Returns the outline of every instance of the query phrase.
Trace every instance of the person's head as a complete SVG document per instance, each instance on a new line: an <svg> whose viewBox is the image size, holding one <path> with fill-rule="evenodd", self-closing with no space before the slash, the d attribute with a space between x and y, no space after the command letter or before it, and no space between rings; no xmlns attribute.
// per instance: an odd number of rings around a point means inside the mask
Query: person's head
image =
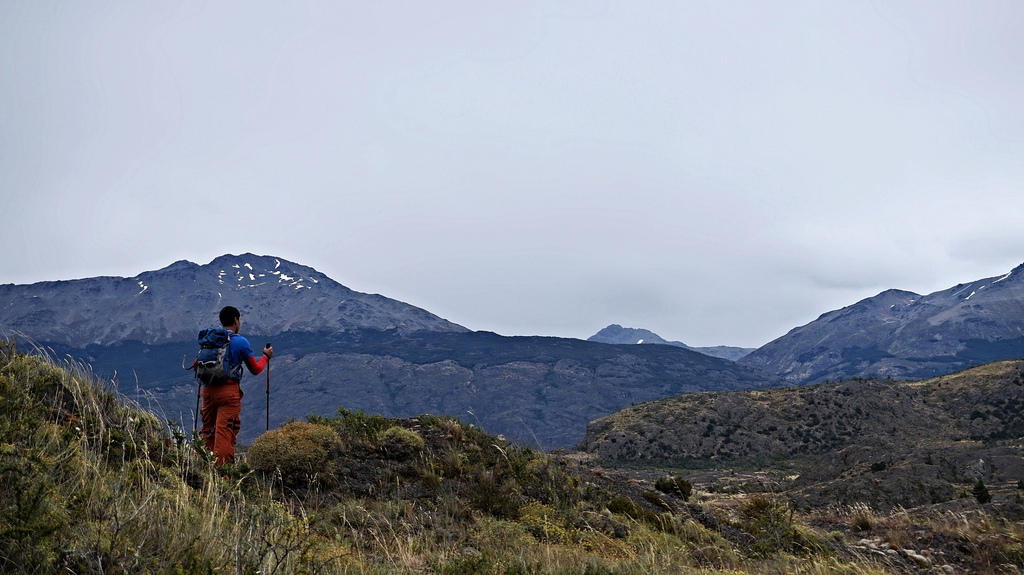
<svg viewBox="0 0 1024 575"><path fill-rule="evenodd" d="M219 312L219 318L222 326L227 327L231 327L235 325L236 321L240 320L240 313L238 309L232 306L226 306Z"/></svg>

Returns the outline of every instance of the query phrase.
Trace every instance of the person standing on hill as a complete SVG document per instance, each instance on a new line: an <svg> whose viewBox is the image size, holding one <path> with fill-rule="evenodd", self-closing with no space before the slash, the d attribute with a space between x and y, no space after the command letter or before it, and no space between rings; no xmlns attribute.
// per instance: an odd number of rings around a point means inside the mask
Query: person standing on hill
<svg viewBox="0 0 1024 575"><path fill-rule="evenodd" d="M226 354L229 373L226 382L204 385L202 393L202 407L201 411L202 423L201 434L208 449L216 455L216 463L218 467L233 461L237 437L241 424L240 415L243 393L240 387L243 364L253 376L261 373L273 356L273 350L269 343L265 347L261 358L256 360L250 344L245 337L238 335L241 324L239 309L228 305L219 312L220 325L230 332L230 340Z"/></svg>

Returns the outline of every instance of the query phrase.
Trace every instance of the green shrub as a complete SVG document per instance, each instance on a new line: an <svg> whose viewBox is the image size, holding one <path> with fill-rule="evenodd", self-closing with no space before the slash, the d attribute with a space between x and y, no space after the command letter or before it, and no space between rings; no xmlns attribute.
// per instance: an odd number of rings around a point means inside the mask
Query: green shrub
<svg viewBox="0 0 1024 575"><path fill-rule="evenodd" d="M387 429L395 425L394 421L377 414L368 414L360 410L353 412L339 407L337 416L330 421L342 437L349 437L364 440L372 440L378 436ZM327 423L326 420L319 423Z"/></svg>
<svg viewBox="0 0 1024 575"><path fill-rule="evenodd" d="M757 541L751 548L757 555L768 556L784 551L802 555L819 551L824 548L817 538L795 525L793 518L793 511L788 505L761 494L757 494L750 497L739 509L743 529L756 537Z"/></svg>
<svg viewBox="0 0 1024 575"><path fill-rule="evenodd" d="M857 531L869 531L874 527L876 520L874 513L866 506L857 506L853 511L851 515L851 524Z"/></svg>
<svg viewBox="0 0 1024 575"><path fill-rule="evenodd" d="M386 429L378 438L387 450L388 447L402 449L414 452L422 451L425 445L425 440L416 432L399 426L395 426Z"/></svg>
<svg viewBox="0 0 1024 575"><path fill-rule="evenodd" d="M520 524L538 541L560 544L568 544L573 543L572 527L552 506L531 500L520 509Z"/></svg>
<svg viewBox="0 0 1024 575"><path fill-rule="evenodd" d="M620 514L645 523L658 530L665 533L675 533L678 531L676 522L670 513L658 513L649 510L643 507L628 497L624 496L617 496L611 500L607 506L608 510L615 514Z"/></svg>
<svg viewBox="0 0 1024 575"><path fill-rule="evenodd" d="M656 489L664 493L677 495L687 502L692 493L692 484L687 480L679 477L669 476L658 479L655 484Z"/></svg>
<svg viewBox="0 0 1024 575"><path fill-rule="evenodd" d="M0 444L0 545L4 550L0 552L0 571L28 569L35 565L42 565L52 560L59 540L59 530L66 528L68 524L68 513L57 493L57 487L51 479L53 472L52 457L31 452L23 452L8 444Z"/></svg>
<svg viewBox="0 0 1024 575"><path fill-rule="evenodd" d="M475 475L467 482L470 487L469 501L472 507L502 519L518 519L520 508L523 503L523 498L515 481L511 478L502 479L492 472L485 470Z"/></svg>
<svg viewBox="0 0 1024 575"><path fill-rule="evenodd" d="M341 441L332 428L324 425L299 422L292 422L279 429L272 430L257 438L248 452L248 461L255 469L266 472L279 470L285 483L291 485L307 483L314 475L330 475L328 464L337 457L343 446Z"/></svg>
<svg viewBox="0 0 1024 575"><path fill-rule="evenodd" d="M537 542L529 532L536 527L530 524L530 519L536 515L534 508L527 504L524 508L523 516L520 521L508 521L484 515L478 519L474 528L468 537L467 542L477 549L485 549L501 555L506 555L514 553Z"/></svg>
<svg viewBox="0 0 1024 575"><path fill-rule="evenodd" d="M1002 546L1002 554L1006 562L1018 567L1024 567L1024 543L1008 543Z"/></svg>
<svg viewBox="0 0 1024 575"><path fill-rule="evenodd" d="M979 504L984 504L990 502L992 498L986 487L981 479L978 479L972 491L973 495Z"/></svg>

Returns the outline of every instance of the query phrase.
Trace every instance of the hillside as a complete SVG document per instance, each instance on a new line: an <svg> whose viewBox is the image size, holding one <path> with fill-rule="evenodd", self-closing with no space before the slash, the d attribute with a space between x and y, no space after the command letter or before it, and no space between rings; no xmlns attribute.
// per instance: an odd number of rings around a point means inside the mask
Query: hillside
<svg viewBox="0 0 1024 575"><path fill-rule="evenodd" d="M428 415L398 420L352 411L293 423L260 437L237 463L213 470L212 459L176 429L165 429L147 412L92 378L85 368L20 354L5 342L0 349L0 567L3 573L184 573L517 574L674 574L807 572L908 573L923 567L990 572L987 566L1024 566L1012 526L1004 527L998 507L976 505L949 517L917 518L913 528L930 549L897 544L896 534L907 529L909 521L866 512L794 513L784 501L758 493L723 498L694 489L681 477L662 476L650 481L584 465L576 458L544 454L508 442L455 419ZM884 543L892 555L877 551Z"/></svg>
<svg viewBox="0 0 1024 575"><path fill-rule="evenodd" d="M811 323L797 328L740 359L740 363L776 374L794 385L856 377L889 377L905 379L918 379L942 375L987 362L1024 357L1024 268L1023 264L1004 275L975 281L923 296L909 291L889 290L844 308L826 313Z"/></svg>
<svg viewBox="0 0 1024 575"><path fill-rule="evenodd" d="M862 501L877 505L902 505L907 507L950 500L977 479L1006 486L1024 478L1024 362L1000 362L921 382L861 379L802 387L743 392L687 394L638 405L590 423L581 448L606 460L707 460L725 464L745 461L767 462L800 459L799 474L791 486L794 499L816 505L829 501L847 503Z"/></svg>

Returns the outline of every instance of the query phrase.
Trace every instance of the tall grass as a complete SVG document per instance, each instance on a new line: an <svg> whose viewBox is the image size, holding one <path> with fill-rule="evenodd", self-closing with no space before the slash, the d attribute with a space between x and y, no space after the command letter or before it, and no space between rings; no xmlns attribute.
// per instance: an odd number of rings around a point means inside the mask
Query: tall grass
<svg viewBox="0 0 1024 575"><path fill-rule="evenodd" d="M0 539L0 571L7 573L103 573L150 572L289 573L312 566L311 556L319 544L303 520L269 497L251 494L240 486L246 479L224 480L212 466L210 457L178 431L169 430L155 417L100 383L81 365L16 353L13 342L0 342ZM344 564L328 557L318 556L319 567L335 571Z"/></svg>

